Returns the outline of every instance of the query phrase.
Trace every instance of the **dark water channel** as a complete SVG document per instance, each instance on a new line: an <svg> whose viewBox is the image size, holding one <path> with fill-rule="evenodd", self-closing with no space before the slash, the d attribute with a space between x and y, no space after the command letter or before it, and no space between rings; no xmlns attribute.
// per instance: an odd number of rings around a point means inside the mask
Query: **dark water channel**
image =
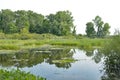
<svg viewBox="0 0 120 80"><path fill-rule="evenodd" d="M66 48L68 49L60 48L53 48L49 49L44 49L42 50L38 49L24 50L17 52L14 54L0 54L0 68L7 69L16 69L18 68L24 71L29 72L37 76L41 76L46 78L48 80L101 80L101 76L102 77L104 72L102 71L104 66L103 65L104 60L100 57L103 57L99 54L97 49L96 49L92 51L86 51L78 49L72 49Z"/></svg>

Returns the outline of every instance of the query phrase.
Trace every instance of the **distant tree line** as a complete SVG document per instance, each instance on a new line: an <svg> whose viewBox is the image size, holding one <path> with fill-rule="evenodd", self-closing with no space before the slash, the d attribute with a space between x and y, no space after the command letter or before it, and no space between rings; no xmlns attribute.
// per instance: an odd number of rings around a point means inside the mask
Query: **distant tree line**
<svg viewBox="0 0 120 80"><path fill-rule="evenodd" d="M101 17L100 16L96 16L95 19L94 18L92 22L88 22L86 25L86 33L88 37L92 37L93 39L93 37L102 38L110 34L109 30L110 28L110 27L109 23L105 23L103 22Z"/></svg>
<svg viewBox="0 0 120 80"><path fill-rule="evenodd" d="M40 34L45 33L49 33L54 34L60 36L64 35L75 34L76 32L75 27L73 23L73 19L72 15L70 11L59 11L54 14L50 14L46 16L45 16L41 14L39 14L29 10L30 11L20 10L14 11L14 12L8 9L4 9L6 10L1 10L0 13L0 32L8 34L17 33L36 33Z"/></svg>

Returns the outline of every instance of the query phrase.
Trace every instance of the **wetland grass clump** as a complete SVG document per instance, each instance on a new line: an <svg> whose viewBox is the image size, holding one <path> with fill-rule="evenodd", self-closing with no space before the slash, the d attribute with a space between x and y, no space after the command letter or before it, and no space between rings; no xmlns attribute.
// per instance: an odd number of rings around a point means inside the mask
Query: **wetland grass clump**
<svg viewBox="0 0 120 80"><path fill-rule="evenodd" d="M8 71L6 70L0 69L0 80L46 80L46 79L42 77L38 77L34 75L29 73L30 72L26 73L25 71L16 70L12 70Z"/></svg>
<svg viewBox="0 0 120 80"><path fill-rule="evenodd" d="M12 40L6 39L2 40L0 40L0 50L17 50L25 48L36 47L42 46L42 45L46 44L51 45L66 46L70 46L84 48L98 47L102 47L104 44L106 40L104 39L51 39L37 40L30 39L26 40L14 40L10 39Z"/></svg>
<svg viewBox="0 0 120 80"><path fill-rule="evenodd" d="M106 40L108 41L106 42L110 41L108 39L95 39L85 38L85 37L81 39L77 39L72 37L73 38L65 39L64 38L64 37L53 36L52 38L52 35L44 34L39 35L37 34L29 34L29 36L28 34L29 38L24 40L18 39L0 39L0 50L16 50L29 48L33 48L41 46L46 44L50 45L61 46L68 46L72 47L70 46L74 47L87 48L98 47L102 47L104 44ZM30 36L35 36L35 35L40 38L35 39L37 38L33 39L33 37L30 38ZM17 35L19 34L15 34L13 35Z"/></svg>
<svg viewBox="0 0 120 80"><path fill-rule="evenodd" d="M23 40L34 39L39 40L48 39L52 39L61 38L55 35L46 33L44 34L28 33L16 33L10 34L0 33L0 39L16 39Z"/></svg>
<svg viewBox="0 0 120 80"><path fill-rule="evenodd" d="M80 43L76 40L74 39L59 39L55 40L50 40L49 43L51 45L56 45L69 46L76 46Z"/></svg>
<svg viewBox="0 0 120 80"><path fill-rule="evenodd" d="M51 62L56 63L72 63L78 60L72 59L68 59L70 58L66 59L54 60Z"/></svg>
<svg viewBox="0 0 120 80"><path fill-rule="evenodd" d="M0 45L0 50L19 50L21 48L19 46L10 44L2 44L4 45Z"/></svg>
<svg viewBox="0 0 120 80"><path fill-rule="evenodd" d="M87 48L94 47L98 47L96 48L101 47L103 47L106 41L110 41L106 39L93 39L85 38L87 39L82 39L78 42L80 42L79 45L79 46L84 48L87 47L85 48L89 47Z"/></svg>

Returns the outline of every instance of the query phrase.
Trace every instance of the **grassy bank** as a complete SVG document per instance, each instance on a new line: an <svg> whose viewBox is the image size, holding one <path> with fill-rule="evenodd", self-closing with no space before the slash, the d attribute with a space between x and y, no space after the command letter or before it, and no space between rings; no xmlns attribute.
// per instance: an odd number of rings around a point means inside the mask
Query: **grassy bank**
<svg viewBox="0 0 120 80"><path fill-rule="evenodd" d="M75 46L83 48L88 47L102 47L107 39L94 39L84 38L82 39L64 39L54 40L50 40L49 44L50 43L52 45L57 45L70 46Z"/></svg>
<svg viewBox="0 0 120 80"><path fill-rule="evenodd" d="M94 39L84 38L82 39L46 39L40 40L32 39L24 40L10 39L1 39L0 42L0 50L18 50L22 49L31 48L39 47L46 44L49 45L53 45L57 46L55 45L64 46L70 46L82 48L100 47L104 46L104 43L110 41L107 39Z"/></svg>
<svg viewBox="0 0 120 80"><path fill-rule="evenodd" d="M67 36L58 36L51 34L33 34L35 33L31 34L27 33L26 35L26 33L22 33L18 34L19 33L12 34L8 34L0 33L0 50L17 50L29 48L34 48L39 47L46 44L49 45L53 45L57 46L55 45L64 46L69 46L81 48L87 48L100 47L104 46L105 41L106 42L109 42L109 39L92 39L81 36L76 36L76 37L71 35Z"/></svg>

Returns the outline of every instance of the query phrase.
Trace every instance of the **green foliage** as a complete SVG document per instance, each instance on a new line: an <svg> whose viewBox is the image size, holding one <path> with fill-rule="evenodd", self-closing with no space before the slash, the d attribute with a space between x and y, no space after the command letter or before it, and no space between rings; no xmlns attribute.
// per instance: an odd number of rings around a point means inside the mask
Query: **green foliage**
<svg viewBox="0 0 120 80"><path fill-rule="evenodd" d="M88 37L95 37L96 31L95 33L94 24L92 22L88 22L86 25L87 27L86 28L86 32Z"/></svg>
<svg viewBox="0 0 120 80"><path fill-rule="evenodd" d="M105 36L110 34L109 29L110 29L110 25L107 23L105 23L103 29L103 35Z"/></svg>
<svg viewBox="0 0 120 80"><path fill-rule="evenodd" d="M72 32L73 35L76 36L76 26L74 26Z"/></svg>
<svg viewBox="0 0 120 80"><path fill-rule="evenodd" d="M5 39L6 37L4 33L0 33L0 39Z"/></svg>
<svg viewBox="0 0 120 80"><path fill-rule="evenodd" d="M59 11L55 14L51 14L45 17L41 14L39 14L29 10L29 11L22 10L18 10L14 12L8 9L4 9L6 10L1 10L0 13L0 32L7 33L5 34L21 33L39 33L37 34L49 33L61 36L61 35L65 35L72 34L72 31L74 35L76 33L75 28L73 24L73 18L71 14L71 12L67 11Z"/></svg>
<svg viewBox="0 0 120 80"><path fill-rule="evenodd" d="M77 41L73 40L53 40L49 43L52 45L56 45L69 46L77 46L77 44L79 44ZM73 41L74 41L74 42L73 43Z"/></svg>
<svg viewBox="0 0 120 80"><path fill-rule="evenodd" d="M107 42L104 48L105 49L104 52L107 56L108 55L112 53L113 51L116 55L116 53L120 55L119 51L120 53L120 44L119 46L120 42L120 35L116 35L114 36L113 36L110 42ZM107 46L107 47L106 48L106 46Z"/></svg>
<svg viewBox="0 0 120 80"><path fill-rule="evenodd" d="M96 16L94 20L93 18L93 24L92 22L88 22L86 25L87 27L86 28L86 32L88 37L95 37L96 36L98 38L102 38L108 35L109 35L110 31L109 33L110 25L107 23L105 23L103 22L101 17L100 16ZM95 24L95 28L94 26ZM95 32L95 30L96 30L96 31Z"/></svg>
<svg viewBox="0 0 120 80"><path fill-rule="evenodd" d="M3 44L1 45L0 46L0 50L5 50L3 49L8 50L16 50L20 49L20 47L16 45L8 44Z"/></svg>
<svg viewBox="0 0 120 80"><path fill-rule="evenodd" d="M0 13L1 14L0 17L0 30L4 33L14 33L9 31L11 30L12 31L13 26L15 28L14 22L15 18L14 14L15 16L14 12L10 11L12 10L7 9L6 10L2 10Z"/></svg>
<svg viewBox="0 0 120 80"><path fill-rule="evenodd" d="M120 73L119 75L120 71L120 44L119 46L120 42L120 35L117 35L113 36L113 37L110 42L107 42L103 50L103 52L105 56L104 67L104 71L105 75L102 76L102 80L119 80L120 78Z"/></svg>
<svg viewBox="0 0 120 80"><path fill-rule="evenodd" d="M96 16L94 20L93 20L97 29L97 35L96 33L97 37L102 37L103 33L102 29L102 25L105 23L102 21L102 18L98 16Z"/></svg>
<svg viewBox="0 0 120 80"><path fill-rule="evenodd" d="M50 40L49 44L53 45L57 45L70 46L75 46L79 47L83 49L93 48L96 47L94 48L99 47L103 47L105 42L107 39L91 39L85 38L83 39L64 39L54 40ZM109 40L108 39L108 41L109 41Z"/></svg>
<svg viewBox="0 0 120 80"><path fill-rule="evenodd" d="M49 22L48 25L49 23L49 27L48 28L50 29L49 32L54 34L57 35L61 36L62 35L67 35L72 33L72 30L74 30L74 35L75 33L75 28L73 24L73 17L71 16L71 12L67 11L59 11L55 14L51 14L47 16L47 18Z"/></svg>
<svg viewBox="0 0 120 80"><path fill-rule="evenodd" d="M52 34L39 34L31 33L33 34L27 33L20 33L8 34L0 33L0 39L15 39L22 40L33 39L37 39L41 40L46 39L54 39L61 38L57 36Z"/></svg>
<svg viewBox="0 0 120 80"><path fill-rule="evenodd" d="M32 74L28 73L30 72L27 73L23 71L17 70L10 70L12 71L2 70L1 68L0 73L0 80L46 80L46 79L41 77L37 77Z"/></svg>
<svg viewBox="0 0 120 80"><path fill-rule="evenodd" d="M24 29L22 28L27 28L28 29L29 28L28 17L27 11L21 10L19 10L13 13L15 13L15 25L17 26L19 34L20 33L22 33L20 32Z"/></svg>
<svg viewBox="0 0 120 80"><path fill-rule="evenodd" d="M16 34L12 36L10 35L5 35L9 37L9 38L3 39L0 40L0 50L18 50L22 49L33 48L41 46L45 44L52 45L67 46L75 46L73 47L77 46L75 47L86 48L101 47L104 45L105 41L109 42L108 41L110 40L106 39L92 39L86 38L76 39L75 37L71 36L67 37L69 36L58 37L54 35L48 34L44 34L40 35L36 34L32 34L22 35L20 33L20 39L15 39L15 37L13 41L13 39L8 39L11 38L14 38L12 37L19 35L17 34Z"/></svg>

